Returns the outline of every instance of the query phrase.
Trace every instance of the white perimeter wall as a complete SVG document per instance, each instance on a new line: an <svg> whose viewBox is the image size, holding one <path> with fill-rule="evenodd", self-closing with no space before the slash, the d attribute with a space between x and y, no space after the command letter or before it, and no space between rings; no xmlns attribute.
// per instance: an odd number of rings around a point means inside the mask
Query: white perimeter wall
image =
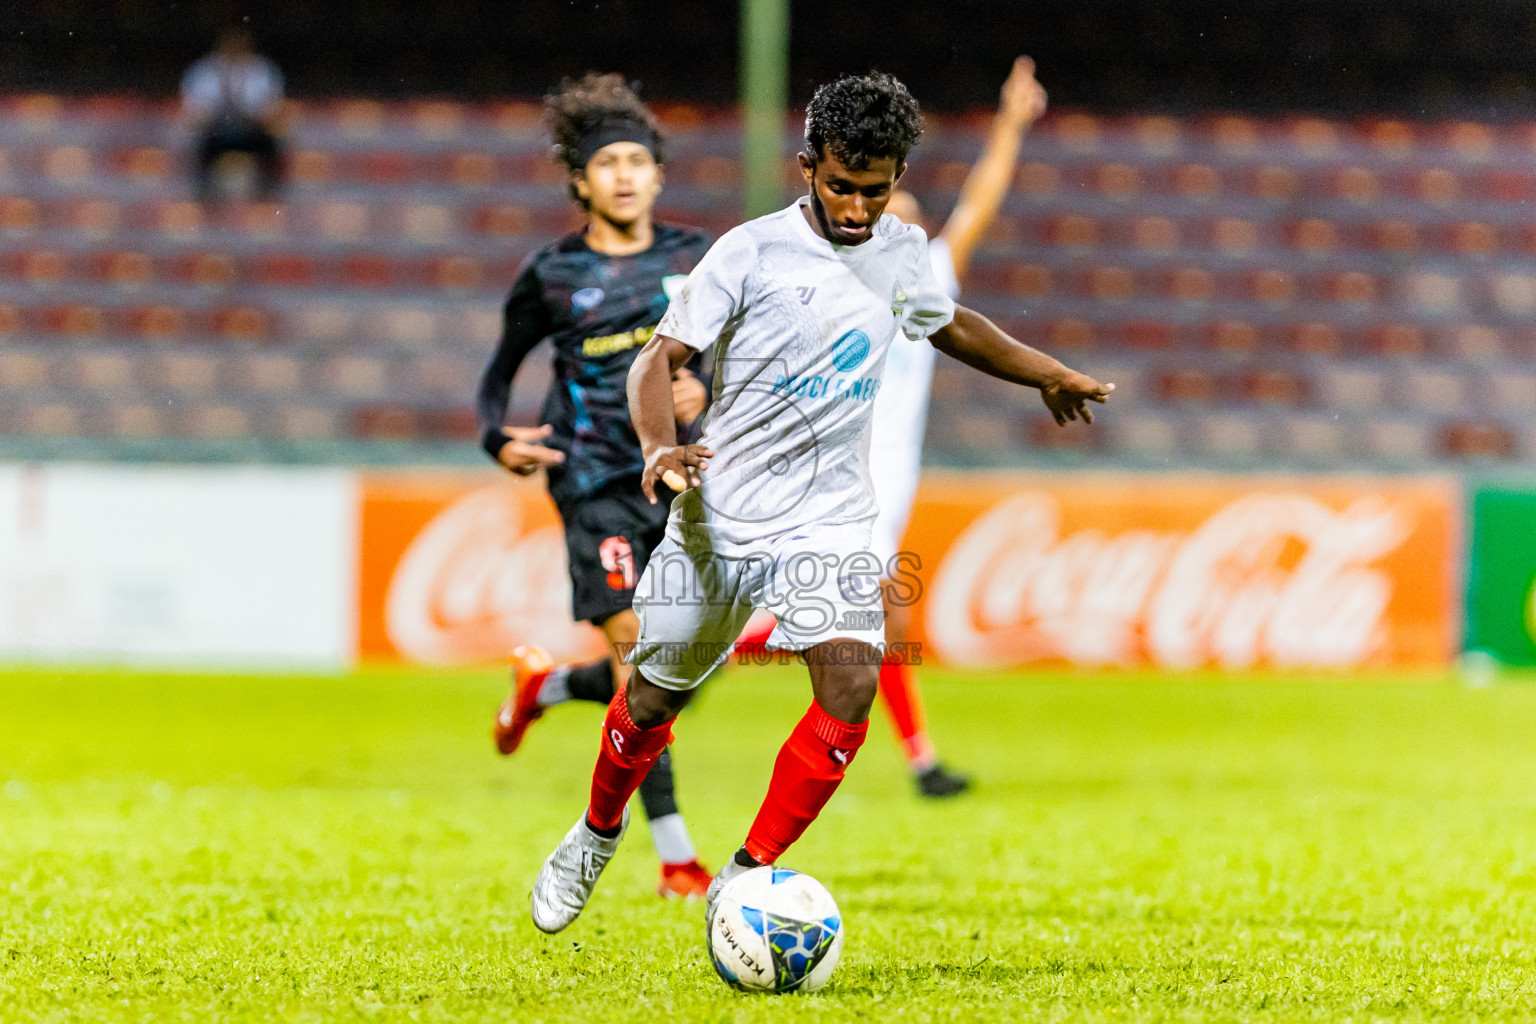
<svg viewBox="0 0 1536 1024"><path fill-rule="evenodd" d="M352 662L355 632L356 484L345 470L46 465L0 467L0 661L139 662L153 664L285 664L340 668Z"/></svg>

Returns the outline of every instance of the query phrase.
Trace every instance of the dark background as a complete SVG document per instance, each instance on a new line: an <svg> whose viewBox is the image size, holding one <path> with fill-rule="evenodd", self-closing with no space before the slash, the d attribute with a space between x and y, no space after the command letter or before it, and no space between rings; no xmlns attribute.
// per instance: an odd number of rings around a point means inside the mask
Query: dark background
<svg viewBox="0 0 1536 1024"><path fill-rule="evenodd" d="M1536 111L1536 5L1502 0L1329 0L1225 0L980 2L976 0L862 3L799 0L792 5L791 99L801 106L816 84L840 72L880 67L902 76L930 109L950 111L992 104L1010 58L1023 51L1036 56L1056 106L1184 112L1198 109L1380 111L1427 115L1520 116ZM170 96L187 64L207 50L219 23L247 16L261 46L283 68L290 94L303 98L339 95L491 97L542 93L562 76L584 68L615 69L641 81L650 99L729 103L736 91L737 5L731 0L442 0L428 3L370 0L169 3L164 0L13 0L0 6L0 91L131 92Z"/></svg>

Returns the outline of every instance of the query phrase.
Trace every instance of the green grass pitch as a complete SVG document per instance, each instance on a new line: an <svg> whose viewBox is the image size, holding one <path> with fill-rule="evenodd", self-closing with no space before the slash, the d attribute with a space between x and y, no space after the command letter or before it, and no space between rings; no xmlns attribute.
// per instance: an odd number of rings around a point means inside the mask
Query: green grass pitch
<svg viewBox="0 0 1536 1024"><path fill-rule="evenodd" d="M1441 680L1173 679L1166 676L926 673L929 714L943 755L978 778L975 795L942 805L916 799L881 720L832 805L784 862L819 876L840 900L849 931L842 963L825 992L774 999L737 994L716 981L704 955L701 907L656 900L654 856L640 818L581 921L559 937L539 935L527 920L527 890L541 860L582 808L600 709L584 704L552 711L513 760L492 754L487 725L504 686L499 672L373 672L341 677L270 677L33 670L0 674L0 1021L116 1021L927 1020L1250 1021L1484 1020L1536 1018L1536 687L1520 681L1472 691ZM762 795L775 751L809 698L801 672L749 667L724 674L677 726L681 799L706 860L716 863L738 845Z"/></svg>

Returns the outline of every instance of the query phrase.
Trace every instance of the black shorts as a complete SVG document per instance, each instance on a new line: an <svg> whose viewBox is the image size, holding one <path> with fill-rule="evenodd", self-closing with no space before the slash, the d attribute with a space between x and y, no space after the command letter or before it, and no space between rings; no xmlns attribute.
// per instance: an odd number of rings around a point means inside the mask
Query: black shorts
<svg viewBox="0 0 1536 1024"><path fill-rule="evenodd" d="M589 621L598 626L615 614L631 608L635 587L652 553L663 539L670 506L670 493L658 487L658 503L650 505L640 490L638 477L610 483L601 490L574 503L559 506L565 532L572 589L572 614L575 621Z"/></svg>

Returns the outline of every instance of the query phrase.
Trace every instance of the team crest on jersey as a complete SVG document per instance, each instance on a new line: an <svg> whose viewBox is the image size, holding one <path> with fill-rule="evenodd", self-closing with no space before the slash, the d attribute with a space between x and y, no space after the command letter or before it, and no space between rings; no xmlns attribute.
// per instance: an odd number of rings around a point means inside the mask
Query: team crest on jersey
<svg viewBox="0 0 1536 1024"><path fill-rule="evenodd" d="M688 274L675 274L663 277L661 282L663 293L669 301L675 300L688 278Z"/></svg>
<svg viewBox="0 0 1536 1024"><path fill-rule="evenodd" d="M903 313L908 300L908 297L898 280L893 283L893 288L891 302L891 311L894 316L899 318Z"/></svg>
<svg viewBox="0 0 1536 1024"><path fill-rule="evenodd" d="M855 329L847 332L834 343L832 350L832 361L837 370L848 373L863 362L870 350L870 340L867 334L861 330Z"/></svg>
<svg viewBox="0 0 1536 1024"><path fill-rule="evenodd" d="M584 312L598 305L606 297L603 289L596 287L587 287L572 293L571 301L573 310L577 312Z"/></svg>

